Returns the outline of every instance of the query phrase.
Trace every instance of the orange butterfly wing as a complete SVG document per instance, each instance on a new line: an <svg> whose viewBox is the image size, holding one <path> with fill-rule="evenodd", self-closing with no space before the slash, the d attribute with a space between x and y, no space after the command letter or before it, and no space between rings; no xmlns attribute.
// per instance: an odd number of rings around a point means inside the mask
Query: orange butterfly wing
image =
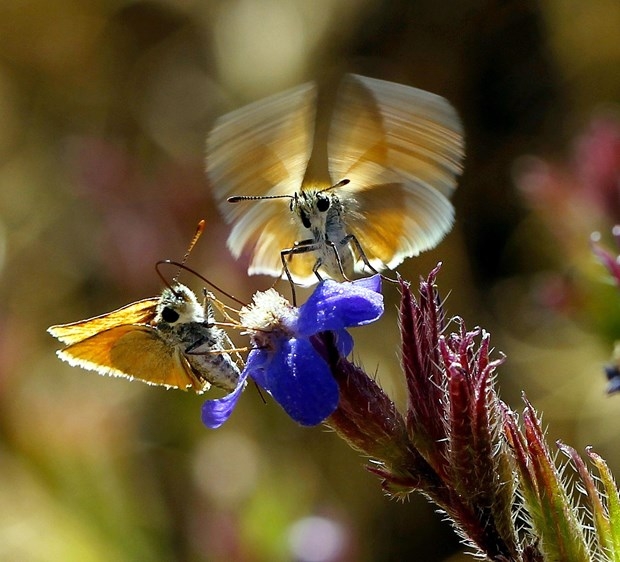
<svg viewBox="0 0 620 562"><path fill-rule="evenodd" d="M207 172L218 205L226 220L234 224L227 243L233 255L238 258L244 250L249 250L252 255L248 273L280 276L282 269L279 252L308 234L302 234L300 225L289 209L290 199L229 203L226 198L237 195L259 196L291 195L300 189L312 149L313 142L316 88L311 84L304 84L297 87L241 108L218 119L207 140Z"/></svg>
<svg viewBox="0 0 620 562"><path fill-rule="evenodd" d="M72 344L81 341L98 333L121 325L140 324L146 324L150 322L154 319L158 298L149 298L132 303L109 313L104 314L88 319L60 325L51 326L47 331L63 343L68 344Z"/></svg>
<svg viewBox="0 0 620 562"><path fill-rule="evenodd" d="M209 389L209 384L198 379L179 349L166 342L153 327L141 325L123 325L108 329L76 342L57 352L59 357L73 366L77 366L106 375L138 379L149 384L182 389L193 387L198 393Z"/></svg>
<svg viewBox="0 0 620 562"><path fill-rule="evenodd" d="M343 80L330 130L328 144L329 169L334 182L349 178L351 183L339 189L348 211L344 218L348 232L356 236L372 265L379 269L395 267L407 257L416 255L435 246L452 226L454 211L449 199L456 186L456 176L461 172L464 149L462 127L455 110L445 99L428 92L400 84L350 74Z"/></svg>

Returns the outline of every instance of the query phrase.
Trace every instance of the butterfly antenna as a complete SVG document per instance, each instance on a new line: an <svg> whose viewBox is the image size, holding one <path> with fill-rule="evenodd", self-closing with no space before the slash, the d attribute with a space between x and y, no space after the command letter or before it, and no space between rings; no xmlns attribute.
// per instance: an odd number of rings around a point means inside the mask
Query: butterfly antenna
<svg viewBox="0 0 620 562"><path fill-rule="evenodd" d="M173 279L173 282L177 282L179 276L184 265L188 259L195 245L205 230L206 222L203 218L198 223L195 234L191 241L185 254L179 265L179 269L177 273Z"/></svg>
<svg viewBox="0 0 620 562"><path fill-rule="evenodd" d="M350 179L344 179L333 185L323 189L319 192L331 191L329 190L337 189L346 185L350 183Z"/></svg>
<svg viewBox="0 0 620 562"><path fill-rule="evenodd" d="M293 195L284 194L280 195L276 195L256 196L233 196L228 198L227 201L230 203L236 203L241 201L256 200L264 200L271 199L286 198L293 199L294 197Z"/></svg>
<svg viewBox="0 0 620 562"><path fill-rule="evenodd" d="M178 296L172 285L162 273L159 266L165 263L173 263L178 266L178 270L173 278L172 283L176 283L181 272L195 245L204 231L206 224L205 220L203 219L199 221L196 231L181 262L172 262L169 260L161 260L156 263L155 268L164 285L171 290L174 294Z"/></svg>
<svg viewBox="0 0 620 562"><path fill-rule="evenodd" d="M233 295L224 290L193 269L189 267L182 262L178 262L173 260L161 260L157 262L156 268L157 268L159 274L159 266L165 264L173 265L178 267L179 271L184 270L189 272L196 276L213 289L227 297L242 306L246 306L247 304L237 298ZM163 278L161 272L159 276Z"/></svg>

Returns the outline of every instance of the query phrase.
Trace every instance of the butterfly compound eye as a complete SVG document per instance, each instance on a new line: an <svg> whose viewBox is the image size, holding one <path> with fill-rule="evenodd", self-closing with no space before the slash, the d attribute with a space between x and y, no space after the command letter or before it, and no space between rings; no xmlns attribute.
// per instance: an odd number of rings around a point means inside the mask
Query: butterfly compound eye
<svg viewBox="0 0 620 562"><path fill-rule="evenodd" d="M303 225L306 228L311 228L311 222L307 214L307 213L302 210L300 213L300 217Z"/></svg>
<svg viewBox="0 0 620 562"><path fill-rule="evenodd" d="M329 208L330 204L330 200L327 197L319 195L318 197L317 195L317 209L321 212L326 212Z"/></svg>
<svg viewBox="0 0 620 562"><path fill-rule="evenodd" d="M176 322L179 318L179 316L178 312L177 312L171 308L167 307L165 307L162 311L162 319L167 323L172 323Z"/></svg>

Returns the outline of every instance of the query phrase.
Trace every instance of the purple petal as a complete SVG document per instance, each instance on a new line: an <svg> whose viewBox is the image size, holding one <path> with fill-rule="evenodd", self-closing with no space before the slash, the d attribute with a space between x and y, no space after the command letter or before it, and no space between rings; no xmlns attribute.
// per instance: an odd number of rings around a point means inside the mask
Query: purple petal
<svg viewBox="0 0 620 562"><path fill-rule="evenodd" d="M352 351L354 346L353 338L347 331L343 329L336 332L336 347L342 356L345 357L349 355Z"/></svg>
<svg viewBox="0 0 620 562"><path fill-rule="evenodd" d="M230 416L245 386L245 381L247 377L247 373L245 370L241 375L237 386L235 390L226 396L218 399L210 400L205 401L202 407L202 421L209 429L215 429L221 426Z"/></svg>
<svg viewBox="0 0 620 562"><path fill-rule="evenodd" d="M266 388L265 381L265 368L269 361L270 355L273 353L265 349L252 349L248 355L243 373L246 377L249 376L261 387ZM273 343L277 343L276 339Z"/></svg>
<svg viewBox="0 0 620 562"><path fill-rule="evenodd" d="M306 339L292 339L283 341L280 349L271 355L269 364L264 366L264 387L283 408L292 419L303 425L310 426L318 424L327 418L336 409L339 399L338 387L326 363L318 354Z"/></svg>
<svg viewBox="0 0 620 562"><path fill-rule="evenodd" d="M381 292L381 274L375 274L375 275L368 277L355 280L350 283L357 287L365 288L374 292L379 293Z"/></svg>
<svg viewBox="0 0 620 562"><path fill-rule="evenodd" d="M606 391L609 394L614 394L620 392L620 370L617 365L607 365L605 369L608 381L608 385Z"/></svg>
<svg viewBox="0 0 620 562"><path fill-rule="evenodd" d="M320 283L304 305L300 306L296 332L301 336L309 336L322 331L332 330L337 331L347 327L360 326L371 322L379 318L384 311L383 296L374 289L380 289L380 275L352 282L339 283L332 280L326 280Z"/></svg>

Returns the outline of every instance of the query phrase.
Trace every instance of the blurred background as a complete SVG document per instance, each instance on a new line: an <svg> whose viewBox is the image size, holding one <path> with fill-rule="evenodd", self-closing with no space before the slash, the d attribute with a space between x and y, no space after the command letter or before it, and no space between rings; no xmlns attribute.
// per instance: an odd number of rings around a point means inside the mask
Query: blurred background
<svg viewBox="0 0 620 562"><path fill-rule="evenodd" d="M304 562L469 560L447 523L419 495L402 504L384 498L377 480L363 469L364 460L326 430L298 428L278 407L249 388L228 424L213 432L200 423L202 397L99 376L61 363L53 353L60 345L44 332L49 325L86 318L159 293L162 285L153 268L159 258L181 259L199 219L207 219L207 230L188 263L244 300L273 283L269 278L245 276L244 261L233 262L225 246L228 228L217 215L204 172L205 136L217 117L230 110L309 79L330 90L347 71L417 86L449 98L463 118L468 143L465 172L455 197L457 225L438 248L404 264L400 273L415 282L441 260L444 264L439 280L448 312L491 331L494 346L509 356L497 379L502 398L518 410L522 389L544 417L550 440L560 439L580 450L591 444L620 475L620 397L606 397L603 368L620 333L620 294L589 250L590 233L597 230L612 248L611 226L620 221L620 122L615 104L620 98L620 5L616 0L468 1L394 0L170 0L133 2L122 0L7 0L0 9L0 559L22 561L296 561ZM397 291L387 286L381 342L370 327L356 332L356 356L400 405L405 401L398 359ZM199 292L199 280L181 278Z"/></svg>

